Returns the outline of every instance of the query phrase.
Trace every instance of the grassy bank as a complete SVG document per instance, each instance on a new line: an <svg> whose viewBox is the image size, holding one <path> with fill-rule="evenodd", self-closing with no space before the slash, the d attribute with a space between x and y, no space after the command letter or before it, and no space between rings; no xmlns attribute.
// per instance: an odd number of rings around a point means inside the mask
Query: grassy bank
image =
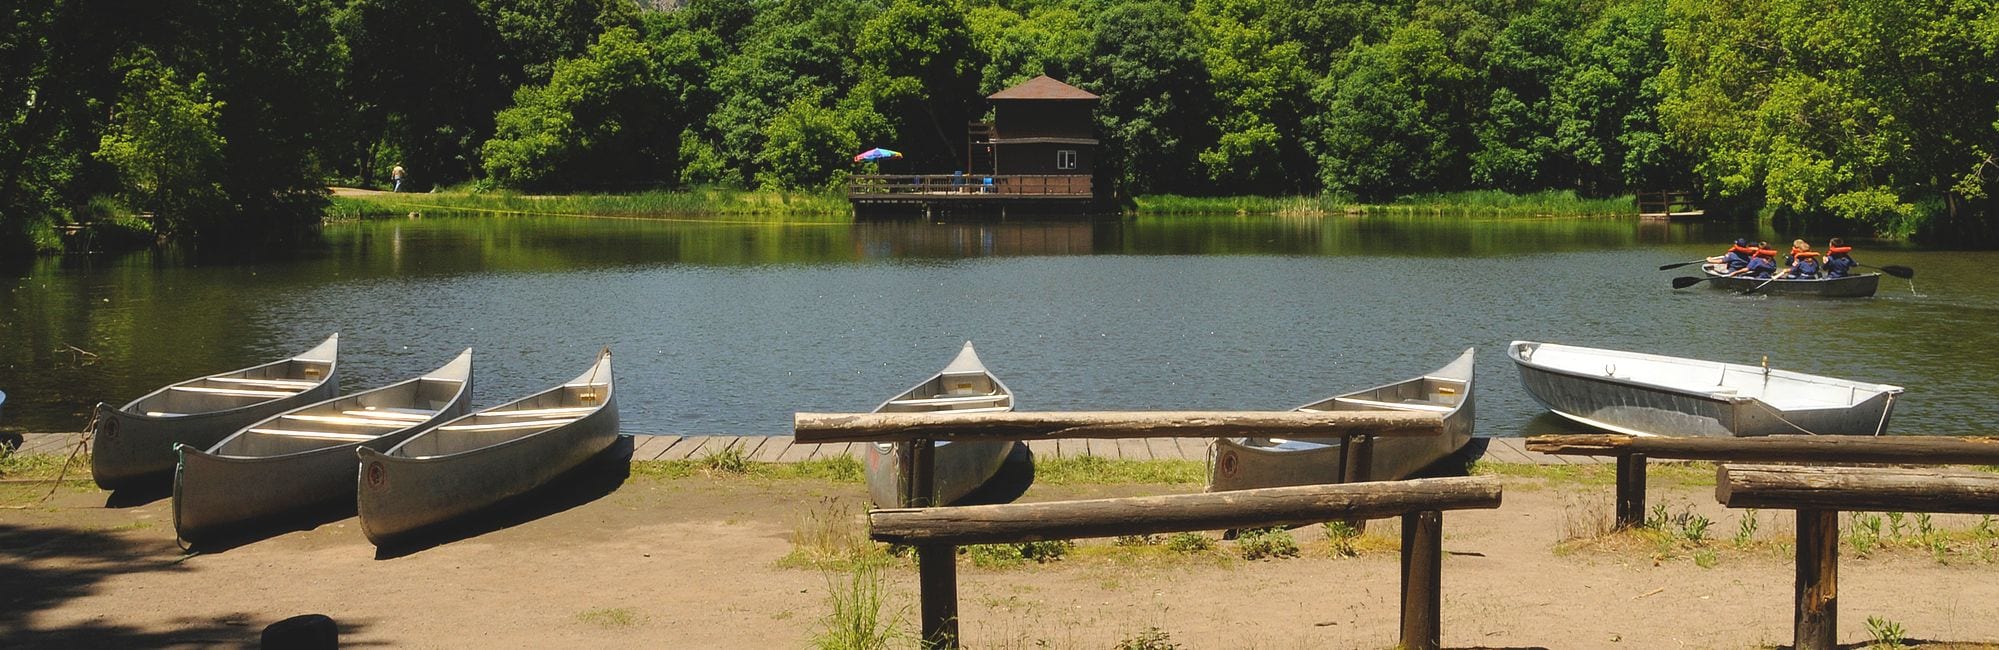
<svg viewBox="0 0 1999 650"><path fill-rule="evenodd" d="M329 219L403 215L413 211L434 210L563 216L611 216L634 217L713 216L778 220L809 221L846 220L852 212L844 196L833 194L733 190L706 188L671 192L661 191L624 194L527 195L510 192L476 192L455 190L426 193L372 193L336 195L326 211Z"/></svg>
<svg viewBox="0 0 1999 650"><path fill-rule="evenodd" d="M1173 195L1137 196L1135 213L1141 215L1211 214L1268 215L1299 217L1386 215L1472 217L1569 217L1626 215L1635 213L1635 204L1629 195L1601 198L1580 197L1571 191L1546 191L1523 194L1487 190L1407 196L1387 204L1361 203L1342 196L1246 197L1189 197Z"/></svg>

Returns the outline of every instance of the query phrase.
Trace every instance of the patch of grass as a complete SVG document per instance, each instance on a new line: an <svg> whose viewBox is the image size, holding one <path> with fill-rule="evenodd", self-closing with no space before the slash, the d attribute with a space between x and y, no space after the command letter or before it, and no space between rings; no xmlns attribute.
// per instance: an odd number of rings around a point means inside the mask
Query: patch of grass
<svg viewBox="0 0 1999 650"><path fill-rule="evenodd" d="M1737 548L1747 548L1753 544L1759 526L1758 511L1754 509L1746 509L1739 521L1737 530L1733 537L1733 542Z"/></svg>
<svg viewBox="0 0 1999 650"><path fill-rule="evenodd" d="M575 617L579 622L609 628L622 628L635 626L642 621L642 616L634 610L629 608L600 608L588 610L578 613Z"/></svg>
<svg viewBox="0 0 1999 650"><path fill-rule="evenodd" d="M864 467L860 461L850 456L843 456L790 463L774 463L751 461L737 453L735 458L713 455L694 460L640 461L632 463L632 475L658 479L682 479L700 476L730 475L773 480L798 479L812 479L846 483L860 483L865 481Z"/></svg>
<svg viewBox="0 0 1999 650"><path fill-rule="evenodd" d="M561 216L672 217L708 217L716 220L752 218L761 221L826 221L845 222L851 220L851 205L841 193L745 191L711 188L614 194L526 195L508 191L472 191L456 188L432 193L405 193L335 197L325 213L331 218L348 218L372 216L401 216L414 211L444 211Z"/></svg>
<svg viewBox="0 0 1999 650"><path fill-rule="evenodd" d="M1131 547L1139 547L1154 546L1161 543L1159 535L1143 534L1141 535L1125 535L1116 537L1112 542L1114 546Z"/></svg>
<svg viewBox="0 0 1999 650"><path fill-rule="evenodd" d="M991 569L1023 565L1028 562L1045 563L1059 560L1075 549L1075 542L1068 540L1049 540L1022 543L1000 544L980 544L961 547L961 552L967 556L976 567Z"/></svg>
<svg viewBox="0 0 1999 650"><path fill-rule="evenodd" d="M1168 537L1166 547L1173 552L1185 554L1205 553L1213 550L1216 545L1214 540L1206 535L1198 532L1178 532Z"/></svg>
<svg viewBox="0 0 1999 650"><path fill-rule="evenodd" d="M1298 545L1289 531L1279 528L1244 530L1238 536L1236 542L1239 554L1246 560L1253 560L1271 558L1297 557L1299 553Z"/></svg>
<svg viewBox="0 0 1999 650"><path fill-rule="evenodd" d="M1162 460L1140 461L1113 460L1092 455L1037 460L1035 470L1036 484L1057 485L1143 484L1205 485L1208 477L1207 469L1204 462L1184 460Z"/></svg>
<svg viewBox="0 0 1999 650"><path fill-rule="evenodd" d="M795 524L791 535L792 551L779 561L779 566L806 567L824 570L847 570L857 565L883 565L896 561L886 545L872 541L866 534L864 517L858 508L837 498L821 498L820 506L803 514Z"/></svg>
<svg viewBox="0 0 1999 650"><path fill-rule="evenodd" d="M748 474L751 468L751 462L745 454L737 447L730 447L711 452L699 459L698 463L702 468L710 471L734 474Z"/></svg>
<svg viewBox="0 0 1999 650"><path fill-rule="evenodd" d="M814 647L824 650L883 650L908 639L909 635L903 628L907 607L891 609L885 591L885 580L879 567L870 565L857 565L844 574L827 573L830 611L822 620L822 629L814 639Z"/></svg>
<svg viewBox="0 0 1999 650"><path fill-rule="evenodd" d="M1869 616L1866 621L1867 628L1870 636L1870 648L1889 648L1902 647L1906 640L1906 633L1901 624L1890 620L1875 616Z"/></svg>
<svg viewBox="0 0 1999 650"><path fill-rule="evenodd" d="M77 454L73 462L67 450L59 454L20 454L0 448L0 478L15 480L53 480L63 475L63 469L66 461L69 465L65 479L89 479L91 463L89 453Z"/></svg>
<svg viewBox="0 0 1999 650"><path fill-rule="evenodd" d="M1360 537L1361 531L1351 524L1343 521L1325 522L1322 526L1332 554L1337 557L1354 557L1358 555L1358 551L1355 546L1355 540Z"/></svg>
<svg viewBox="0 0 1999 650"><path fill-rule="evenodd" d="M1155 627L1151 627L1136 635L1120 640L1113 650L1177 650L1181 646L1171 642L1169 633Z"/></svg>

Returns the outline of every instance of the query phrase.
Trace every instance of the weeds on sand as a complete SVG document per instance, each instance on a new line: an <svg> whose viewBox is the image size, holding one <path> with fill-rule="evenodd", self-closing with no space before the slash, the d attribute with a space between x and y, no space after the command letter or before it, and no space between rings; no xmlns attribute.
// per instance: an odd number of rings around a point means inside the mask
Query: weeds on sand
<svg viewBox="0 0 1999 650"><path fill-rule="evenodd" d="M1352 525L1343 521L1325 522L1322 527L1329 544L1331 552L1335 557L1354 557L1359 555L1353 541L1360 536L1361 532Z"/></svg>
<svg viewBox="0 0 1999 650"><path fill-rule="evenodd" d="M607 628L616 628L631 627L638 624L642 620L642 616L630 608L601 608L582 611L574 617L580 622Z"/></svg>
<svg viewBox="0 0 1999 650"><path fill-rule="evenodd" d="M1300 553L1294 537L1288 531L1281 528L1243 530L1238 536L1236 542L1240 555L1246 560L1254 560L1268 558L1296 557Z"/></svg>
<svg viewBox="0 0 1999 650"><path fill-rule="evenodd" d="M802 514L791 532L792 551L779 562L780 566L807 567L825 570L847 570L860 565L880 566L895 561L886 545L875 542L867 537L862 513L855 507L835 497L822 497L819 506Z"/></svg>
<svg viewBox="0 0 1999 650"><path fill-rule="evenodd" d="M726 474L765 479L815 479L846 483L859 483L864 481L864 469L861 462L849 456L836 457L788 463L772 463L743 460L739 466L734 460L716 459L714 463L736 467L735 472L710 466L710 456L696 460L640 461L632 463L632 475L666 479L679 479Z"/></svg>
<svg viewBox="0 0 1999 650"><path fill-rule="evenodd" d="M1173 534L1167 538L1166 545L1168 549L1177 553L1187 554L1204 553L1215 549L1215 541L1206 535L1198 532L1181 532Z"/></svg>
<svg viewBox="0 0 1999 650"><path fill-rule="evenodd" d="M814 639L815 647L824 650L878 650L906 644L910 636L903 627L907 607L890 608L885 591L885 580L878 566L858 564L843 574L827 573L830 613L822 619L822 629Z"/></svg>
<svg viewBox="0 0 1999 650"><path fill-rule="evenodd" d="M745 454L737 447L729 447L721 450L712 452L701 458L699 462L701 466L709 471L735 474L748 474L751 468L751 462Z"/></svg>
<svg viewBox="0 0 1999 650"><path fill-rule="evenodd" d="M1906 639L1906 634L1901 624L1893 621L1875 616L1869 616L1866 621L1866 625L1869 632L1871 648L1891 648L1903 646Z"/></svg>
<svg viewBox="0 0 1999 650"><path fill-rule="evenodd" d="M1201 485L1206 483L1208 475L1205 463L1199 461L1179 460L1123 461L1091 455L1036 460L1035 483L1049 485L1134 484L1156 484Z"/></svg>
<svg viewBox="0 0 1999 650"><path fill-rule="evenodd" d="M1154 627L1149 627L1145 631L1133 636L1123 639L1115 646L1115 650L1177 650L1181 646L1171 642L1169 633Z"/></svg>
<svg viewBox="0 0 1999 650"><path fill-rule="evenodd" d="M1068 540L1050 540L1022 543L998 544L981 544L962 547L962 551L977 567L990 569L1017 566L1028 562L1045 563L1059 560L1075 549L1075 542Z"/></svg>

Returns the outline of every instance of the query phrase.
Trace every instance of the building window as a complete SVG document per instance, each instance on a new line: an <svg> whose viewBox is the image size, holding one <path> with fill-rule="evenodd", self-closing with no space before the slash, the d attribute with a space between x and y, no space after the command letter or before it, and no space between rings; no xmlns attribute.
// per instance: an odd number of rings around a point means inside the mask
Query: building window
<svg viewBox="0 0 1999 650"><path fill-rule="evenodd" d="M1058 150L1056 164L1057 169L1077 169L1077 150Z"/></svg>

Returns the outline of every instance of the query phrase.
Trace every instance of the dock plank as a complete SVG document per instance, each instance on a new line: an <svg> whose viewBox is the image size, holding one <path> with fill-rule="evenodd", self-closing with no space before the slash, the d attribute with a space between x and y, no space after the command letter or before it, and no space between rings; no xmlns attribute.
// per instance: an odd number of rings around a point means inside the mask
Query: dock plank
<svg viewBox="0 0 1999 650"><path fill-rule="evenodd" d="M1037 460L1047 458L1054 458L1058 456L1057 443L1053 440L1044 440L1035 440L1027 442L1029 449Z"/></svg>
<svg viewBox="0 0 1999 650"><path fill-rule="evenodd" d="M777 458L776 462L798 462L809 460L819 445L808 443L796 443L786 439L786 445Z"/></svg>
<svg viewBox="0 0 1999 650"><path fill-rule="evenodd" d="M789 436L773 436L765 437L762 443L752 456L753 461L774 463L778 462L791 445Z"/></svg>
<svg viewBox="0 0 1999 650"><path fill-rule="evenodd" d="M1154 459L1144 439L1121 439L1114 441L1118 455L1118 459L1129 461L1149 461Z"/></svg>
<svg viewBox="0 0 1999 650"><path fill-rule="evenodd" d="M754 461L764 444L771 439L767 436L744 436L738 438L735 448L747 459Z"/></svg>

